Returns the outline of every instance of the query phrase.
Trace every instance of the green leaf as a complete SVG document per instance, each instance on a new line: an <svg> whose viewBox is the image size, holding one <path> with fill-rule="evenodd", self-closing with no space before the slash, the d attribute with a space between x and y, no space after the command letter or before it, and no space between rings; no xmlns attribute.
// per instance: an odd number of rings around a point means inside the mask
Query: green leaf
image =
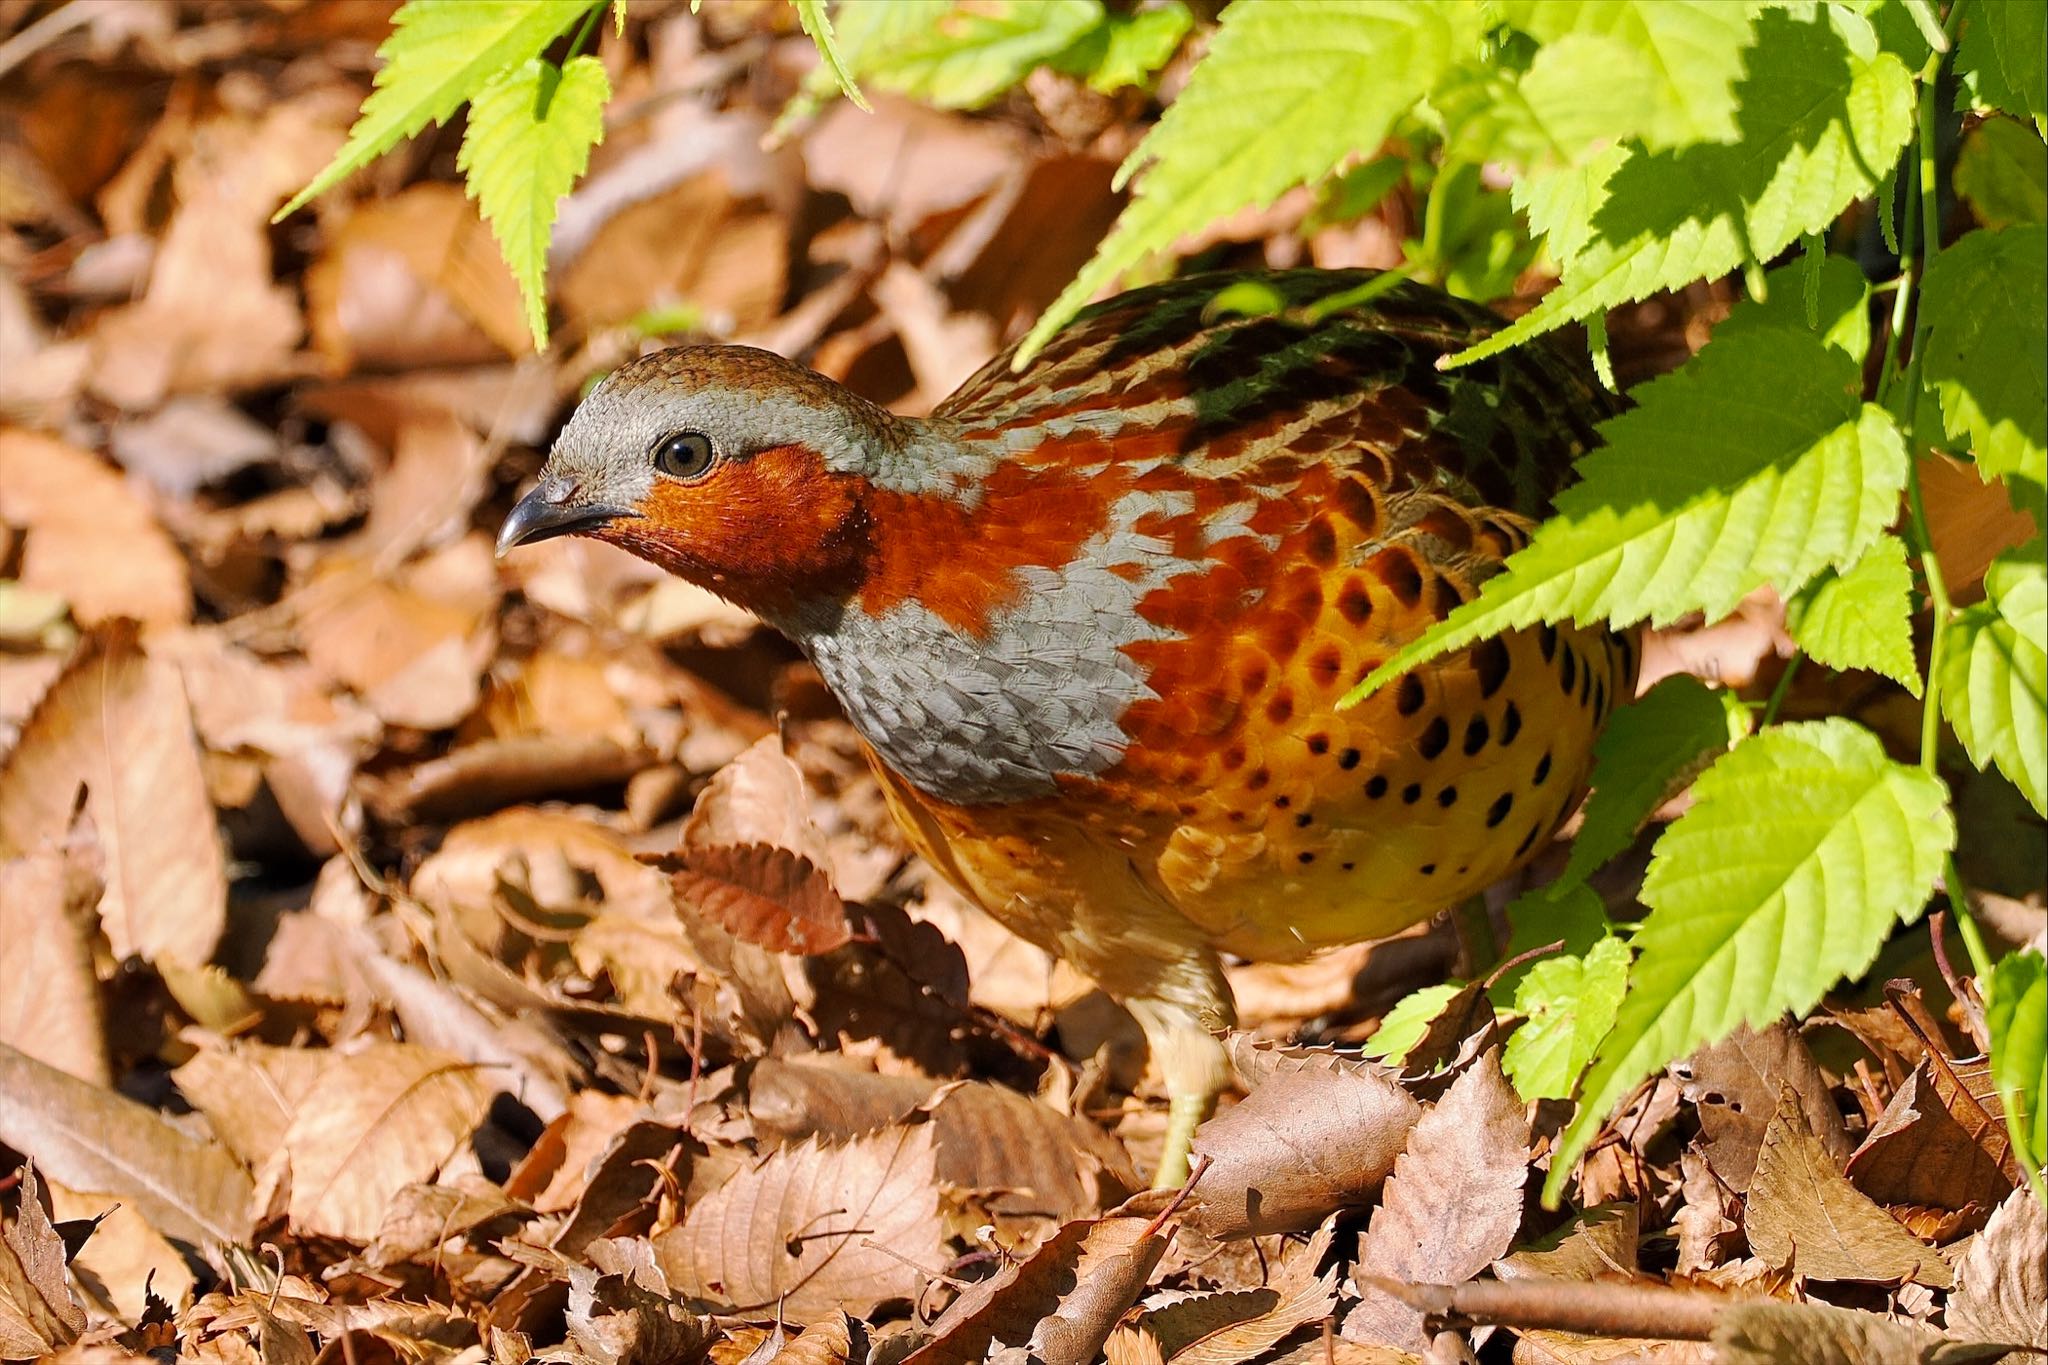
<svg viewBox="0 0 2048 1365"><path fill-rule="evenodd" d="M409 0L393 16L393 30L377 52L383 63L374 78L374 87L340 152L318 176L276 213L278 220L431 123L444 123L462 103L478 94L491 80L534 59L592 6L593 0Z"/></svg>
<svg viewBox="0 0 2048 1365"><path fill-rule="evenodd" d="M858 108L867 111L870 107L860 92L840 53L825 0L792 0L800 25L816 46L824 66L842 93Z"/></svg>
<svg viewBox="0 0 2048 1365"><path fill-rule="evenodd" d="M1464 66L1450 74L1431 102L1446 123L1446 158L1477 164L1504 163L1526 167L1578 164L1610 141L1638 134L1651 105L1654 76L1645 57L1626 43L1599 34L1569 33L1539 48L1525 73L1494 66Z"/></svg>
<svg viewBox="0 0 2048 1365"><path fill-rule="evenodd" d="M2019 117L2048 118L2048 7L2033 0L1973 0L1963 10L1957 59L1965 107L1991 107Z"/></svg>
<svg viewBox="0 0 2048 1365"><path fill-rule="evenodd" d="M1860 363L1867 356L1871 337L1868 280L1855 262L1844 256L1828 255L1819 264L1815 302L1821 339ZM1763 298L1747 298L1736 304L1726 319L1715 327L1716 340L1750 330L1775 327L1814 330L1807 318L1808 265L1803 261L1777 267L1766 275L1768 294Z"/></svg>
<svg viewBox="0 0 2048 1365"><path fill-rule="evenodd" d="M2021 124L2002 118L1991 118L1979 125L1965 138L1953 172L1955 192L1968 203L1980 223L1991 229L2048 222L2048 143Z"/></svg>
<svg viewBox="0 0 2048 1365"><path fill-rule="evenodd" d="M1477 43L1477 8L1411 0L1262 0L1226 9L1208 52L1177 99L1119 172L1119 184L1139 175L1137 194L1092 259L1035 325L1016 357L1021 366L1095 294L1149 254L1239 208L1268 205L1284 191L1327 175L1349 156L1378 149L1396 118L1429 93L1454 58Z"/></svg>
<svg viewBox="0 0 2048 1365"><path fill-rule="evenodd" d="M1945 786L1934 775L1891 761L1877 737L1846 719L1834 718L1768 729L1737 746L1713 765L1694 786L1694 804L1658 841L1641 895L1652 910L1633 939L1638 955L1618 1018L1586 1076L1581 1105L1554 1156L1544 1198L1554 1202L1604 1119L1642 1078L1741 1025L1757 1025L1785 1011L1804 1012L1836 981L1865 972L1892 928L1919 913L1955 839Z"/></svg>
<svg viewBox="0 0 2048 1365"><path fill-rule="evenodd" d="M1106 94L1148 82L1174 55L1194 21L1192 14L1180 0L1173 0L1160 6L1130 14L1111 14L1062 53L1049 60L1056 69L1084 78L1090 88Z"/></svg>
<svg viewBox="0 0 2048 1365"><path fill-rule="evenodd" d="M560 201L587 167L590 149L603 139L603 108L611 93L604 66L595 56L574 57L563 69L537 59L496 79L474 98L457 160L469 195L475 198L521 288L536 349L546 349L547 319L544 283L548 247Z"/></svg>
<svg viewBox="0 0 2048 1365"><path fill-rule="evenodd" d="M1612 137L1636 130L1653 150L1704 141L1725 143L1737 135L1732 85L1740 73L1756 5L1728 0L1511 0L1500 7L1504 20L1550 46L1576 36L1605 38L1633 53L1647 87L1630 129L1615 128ZM1604 104L1601 70L1585 70L1585 93Z"/></svg>
<svg viewBox="0 0 2048 1365"><path fill-rule="evenodd" d="M1938 396L1949 435L1969 439L1979 467L1989 476L2018 474L2036 483L2048 482L2048 226L2029 225L1968 233L1933 261L1924 280L1922 314L1927 330L1923 365L1926 381Z"/></svg>
<svg viewBox="0 0 2048 1365"><path fill-rule="evenodd" d="M1711 341L1687 366L1637 389L1638 406L1600 427L1605 444L1580 460L1581 482L1556 498L1556 514L1471 600L1387 660L1344 700L1348 705L1422 662L1491 634L1544 621L1607 619L1622 626L1647 617L1659 626L1697 609L1716 620L1762 583L1790 594L1822 569L1854 563L1894 518L1909 466L1904 445L1888 414L1855 398L1862 382L1855 362L1805 329L1756 328Z"/></svg>
<svg viewBox="0 0 2048 1365"><path fill-rule="evenodd" d="M1611 935L1598 941L1583 957L1555 957L1534 963L1515 994L1514 1009L1526 1018L1509 1039L1502 1058L1503 1068L1524 1101L1569 1097L1577 1079L1614 1022L1623 997L1631 952L1622 939Z"/></svg>
<svg viewBox="0 0 2048 1365"><path fill-rule="evenodd" d="M2043 564L2044 542L2040 540L1997 557L1985 577L1988 599L1966 609L1948 626L1940 668L1942 709L1974 763L1981 769L1994 763L2038 812L2048 816L2048 568Z"/></svg>
<svg viewBox="0 0 2048 1365"><path fill-rule="evenodd" d="M2010 953L1996 964L1986 984L1984 1006L1990 1037L1991 1076L2018 1141L2027 1149L2036 1170L2048 1163L2048 1065L2048 965L2040 951L2031 948Z"/></svg>
<svg viewBox="0 0 2048 1365"><path fill-rule="evenodd" d="M1615 929L1601 896L1583 881L1562 879L1518 897L1506 910L1511 926L1510 942L1501 955L1508 961L1552 944L1561 944L1562 953L1582 954ZM1489 997L1500 1005L1509 1004L1533 965L1533 960L1503 970L1488 988Z"/></svg>
<svg viewBox="0 0 2048 1365"><path fill-rule="evenodd" d="M1590 795L1562 879L1582 880L1629 846L1649 816L1743 733L1747 721L1731 721L1729 693L1712 689L1690 674L1666 678L1637 700L1617 709L1596 744Z"/></svg>
<svg viewBox="0 0 2048 1365"><path fill-rule="evenodd" d="M945 108L976 108L1019 83L1034 67L1064 51L1105 20L1101 0L977 0L972 4L862 3L842 7L837 18L840 51L850 71L877 86Z"/></svg>
<svg viewBox="0 0 2048 1365"><path fill-rule="evenodd" d="M1463 988L1463 983L1453 981L1420 988L1396 1003L1383 1017L1377 1031L1360 1046L1363 1054L1398 1066L1425 1036L1431 1024Z"/></svg>
<svg viewBox="0 0 2048 1365"><path fill-rule="evenodd" d="M1903 543L1892 535L1881 536L1855 565L1839 572L1826 571L1788 605L1788 626L1795 643L1813 659L1831 668L1870 670L1898 681L1917 697L1921 692L1921 681L1911 638L1912 580Z"/></svg>
<svg viewBox="0 0 2048 1365"><path fill-rule="evenodd" d="M1897 57L1879 50L1868 22L1837 8L1817 7L1804 19L1778 8L1759 17L1745 75L1737 90L1739 140L1656 152L1631 143L1622 155L1561 173L1577 182L1551 195L1579 207L1552 217L1569 230L1550 250L1562 264L1561 282L1532 312L1447 363L1467 364L1563 324L1591 316L1613 306L1770 259L1806 233L1827 227L1851 201L1870 194L1912 134L1913 79Z"/></svg>

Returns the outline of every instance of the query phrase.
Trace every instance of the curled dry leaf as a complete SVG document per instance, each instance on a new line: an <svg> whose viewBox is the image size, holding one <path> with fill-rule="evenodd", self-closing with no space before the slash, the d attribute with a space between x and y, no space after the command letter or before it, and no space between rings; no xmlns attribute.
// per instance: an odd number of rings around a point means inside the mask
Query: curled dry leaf
<svg viewBox="0 0 2048 1365"><path fill-rule="evenodd" d="M1414 1125L1364 1236L1353 1277L1456 1285L1477 1274L1509 1249L1522 1218L1524 1185L1529 1175L1528 1127L1523 1106L1502 1076L1497 1053L1490 1053L1456 1079L1441 1100ZM1342 1325L1345 1338L1421 1351L1428 1345L1420 1311L1376 1289L1366 1288Z"/></svg>
<svg viewBox="0 0 2048 1365"><path fill-rule="evenodd" d="M1338 1268L1333 1266L1320 1277L1261 1289L1204 1295L1187 1299L1146 1315L1145 1324L1158 1338L1167 1357L1177 1365L1234 1365L1254 1359L1301 1329L1329 1317L1335 1309Z"/></svg>
<svg viewBox="0 0 2048 1365"><path fill-rule="evenodd" d="M471 1065L445 1053L408 1044L376 1043L357 1052L331 1055L316 1084L301 1098L281 1141L291 1166L290 1222L296 1232L368 1243L378 1234L386 1207L399 1189L434 1173L481 1122L493 1090Z"/></svg>
<svg viewBox="0 0 2048 1365"><path fill-rule="evenodd" d="M2007 1197L1969 1247L1958 1269L1959 1286L1948 1302L1946 1321L1952 1335L1988 1342L2002 1342L2048 1352L2048 1212L2030 1190L2022 1187Z"/></svg>
<svg viewBox="0 0 2048 1365"><path fill-rule="evenodd" d="M74 1343L88 1326L85 1312L71 1296L66 1280L66 1247L41 1203L33 1159L24 1167L16 1218L0 1232L0 1359L36 1359Z"/></svg>
<svg viewBox="0 0 2048 1365"><path fill-rule="evenodd" d="M904 1360L903 1365L973 1365L1003 1351L1030 1347L1042 1359L1052 1360L1039 1336L1041 1325L1056 1318L1093 1276L1114 1276L1114 1293L1105 1298L1099 1289L1083 1302L1099 1312L1125 1292L1129 1293L1100 1326L1101 1334L1085 1356L1067 1354L1080 1345L1081 1325L1071 1313L1054 1332L1059 1359L1089 1359L1139 1293L1165 1247L1165 1239L1153 1231L1149 1218L1136 1214L1112 1214L1101 1218L1069 1222L1024 1260L1007 1262L996 1274L967 1288L929 1328L924 1342Z"/></svg>
<svg viewBox="0 0 2048 1365"><path fill-rule="evenodd" d="M1232 1238L1313 1227L1336 1208L1365 1204L1387 1179L1422 1110L1395 1082L1360 1063L1342 1060L1331 1054L1296 1053L1291 1056L1240 1050L1268 1070L1246 1099L1200 1126L1192 1149L1212 1163L1187 1202L1188 1225L1215 1238Z"/></svg>
<svg viewBox="0 0 2048 1365"><path fill-rule="evenodd" d="M103 888L86 847L73 846L0 861L0 1043L94 1085L110 1085L99 983L92 963L95 911Z"/></svg>
<svg viewBox="0 0 2048 1365"><path fill-rule="evenodd" d="M283 1147L284 1138L301 1101L318 1085L330 1059L325 1053L301 1048L276 1047L253 1043L233 1043L204 1047L172 1074L181 1093L206 1119L223 1144L252 1169L259 1169Z"/></svg>
<svg viewBox="0 0 2048 1365"><path fill-rule="evenodd" d="M115 954L199 965L210 959L226 922L226 878L224 861L182 681L175 667L145 655L131 626L118 625L95 632L36 708L0 773L0 856L61 842L70 829L80 788L101 848L105 883L99 917Z"/></svg>
<svg viewBox="0 0 2048 1365"><path fill-rule="evenodd" d="M801 856L820 868L831 870L831 854L810 813L811 798L800 770L785 754L779 737L771 734L759 740L718 771L700 795L682 832L682 851L685 855L719 845L773 844Z"/></svg>
<svg viewBox="0 0 2048 1365"><path fill-rule="evenodd" d="M1964 1095L1961 1085L1937 1086L1935 1063L1926 1059L1910 1073L1849 1159L1845 1172L1857 1188L1882 1204L1930 1206L1955 1210L1996 1205L2014 1186L1983 1140L1991 1137L2001 1153L2011 1150L2002 1123L1995 1128L1984 1121L1985 1110Z"/></svg>
<svg viewBox="0 0 2048 1365"><path fill-rule="evenodd" d="M1798 1097L1786 1090L1763 1140L1748 1198L1745 1225L1749 1241L1756 1254L1775 1267L1788 1267L1811 1279L1892 1283L1908 1281L1945 1288L1954 1283L1949 1265L1846 1179L1822 1143L1813 1135Z"/></svg>
<svg viewBox="0 0 2048 1365"><path fill-rule="evenodd" d="M90 453L49 436L11 429L0 430L0 522L27 529L18 579L24 586L54 593L69 603L77 622L91 627L124 616L154 626L181 624L191 618L192 600L186 559L129 482Z"/></svg>
<svg viewBox="0 0 2048 1365"><path fill-rule="evenodd" d="M683 1222L655 1239L660 1265L676 1288L747 1314L780 1310L792 1322L811 1323L841 1309L863 1315L881 1301L914 1298L945 1258L938 1210L933 1133L930 1124L900 1125L837 1145L813 1140L778 1150L738 1173L690 1208Z"/></svg>
<svg viewBox="0 0 2048 1365"><path fill-rule="evenodd" d="M742 941L778 952L800 954L826 953L845 944L853 936L845 906L826 875L808 859L772 844L755 844L706 846L689 852L687 865L670 875L679 910L705 915Z"/></svg>
<svg viewBox="0 0 2048 1365"><path fill-rule="evenodd" d="M1799 1033L1782 1019L1759 1031L1742 1028L1721 1042L1704 1048L1672 1070L1681 1078L1683 1097L1697 1106L1707 1158L1717 1175L1738 1193L1747 1191L1765 1131L1775 1113L1781 1092L1787 1089L1798 1096L1810 1130L1837 1163L1849 1157L1850 1145L1826 1080Z"/></svg>
<svg viewBox="0 0 2048 1365"><path fill-rule="evenodd" d="M158 1232L209 1254L219 1244L238 1245L250 1234L252 1183L226 1149L191 1136L152 1109L74 1078L0 1044L0 1143L19 1152L33 1152L48 1175L72 1190L104 1191L128 1199Z"/></svg>

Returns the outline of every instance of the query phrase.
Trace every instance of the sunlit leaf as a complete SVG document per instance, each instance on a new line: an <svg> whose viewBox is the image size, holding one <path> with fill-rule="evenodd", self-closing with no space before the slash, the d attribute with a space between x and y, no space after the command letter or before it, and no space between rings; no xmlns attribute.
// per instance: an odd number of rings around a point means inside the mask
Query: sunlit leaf
<svg viewBox="0 0 2048 1365"><path fill-rule="evenodd" d="M1644 1076L1743 1024L1755 1026L1785 1011L1805 1012L1832 984L1867 970L1892 928L1919 913L1955 839L1945 788L1935 775L1891 761L1877 736L1847 720L1836 718L1768 729L1736 746L1694 785L1694 805L1659 838L1640 898L1653 909L1632 941L1638 955L1617 1020L1585 1079L1580 1110L1558 1144L1545 1194L1554 1200L1606 1117Z"/></svg>
<svg viewBox="0 0 2048 1365"><path fill-rule="evenodd" d="M2048 144L2038 134L2011 120L1994 118L1985 120L1965 137L1953 174L1956 193L1969 204L1980 223L1989 228L2048 222Z"/></svg>
<svg viewBox="0 0 2048 1365"><path fill-rule="evenodd" d="M1505 21L1552 47L1572 37L1601 37L1637 55L1647 94L1632 118L1633 127L1653 149L1735 137L1733 84L1739 75L1756 5L1739 0L1510 0L1500 7ZM1596 92L1606 73L1595 69L1583 72L1589 94Z"/></svg>
<svg viewBox="0 0 2048 1365"><path fill-rule="evenodd" d="M2048 1164L2048 1058L2048 966L2039 950L2027 949L2010 953L1995 965L1984 993L1985 1021L1990 1032L1992 1076L2009 1117L2016 1119L2016 1136L2026 1142L2035 1168Z"/></svg>
<svg viewBox="0 0 2048 1365"><path fill-rule="evenodd" d="M1912 580L1903 543L1894 536L1882 536L1855 564L1840 572L1828 570L1788 605L1788 627L1797 645L1815 660L1835 669L1865 669L1895 679L1917 697L1922 689L1911 636Z"/></svg>
<svg viewBox="0 0 2048 1365"><path fill-rule="evenodd" d="M496 80L474 99L457 165L522 289L529 326L537 348L546 347L547 323L544 284L548 246L561 199L587 167L590 151L603 137L603 107L611 92L603 64L594 56L580 56L560 69L536 59Z"/></svg>
<svg viewBox="0 0 2048 1365"><path fill-rule="evenodd" d="M462 103L478 94L490 80L539 56L548 45L589 9L593 0L409 0L392 17L392 32L378 50L383 63L345 145L331 163L275 215L284 217L430 123L445 123Z"/></svg>
<svg viewBox="0 0 2048 1365"><path fill-rule="evenodd" d="M1922 308L1927 329L1924 374L1938 397L1949 435L1968 439L1980 468L1988 475L2019 474L2037 484L2048 482L2048 227L2037 224L1968 233L1938 257L1926 275Z"/></svg>
<svg viewBox="0 0 2048 1365"><path fill-rule="evenodd" d="M1568 1097L1578 1076L1613 1023L1621 1002L1630 960L1630 951L1622 939L1611 935L1598 941L1585 955L1548 958L1534 963L1516 991L1514 1009L1526 1018L1508 1041L1501 1065L1524 1100Z"/></svg>
<svg viewBox="0 0 2048 1365"><path fill-rule="evenodd" d="M2039 813L2048 814L2048 568L2043 565L2043 542L2039 540L1998 557L1984 576L1988 600L1965 609L1949 627L1940 668L1942 709L1972 759L1981 769L1994 763Z"/></svg>
<svg viewBox="0 0 2048 1365"><path fill-rule="evenodd" d="M1637 407L1602 426L1605 445L1580 460L1581 482L1556 498L1557 515L1469 602L1375 669L1348 702L1444 652L1511 628L1561 620L1667 623L1693 610L1717 619L1762 583L1792 592L1823 569L1853 564L1893 519L1908 467L1904 445L1889 416L1855 396L1862 386L1855 362L1808 331L1776 328L1748 330L1710 343L1685 368L1636 389Z"/></svg>
<svg viewBox="0 0 2048 1365"><path fill-rule="evenodd" d="M825 0L792 0L800 23L806 34L811 37L825 66L840 90L854 104L865 111L869 106L859 90L839 50Z"/></svg>

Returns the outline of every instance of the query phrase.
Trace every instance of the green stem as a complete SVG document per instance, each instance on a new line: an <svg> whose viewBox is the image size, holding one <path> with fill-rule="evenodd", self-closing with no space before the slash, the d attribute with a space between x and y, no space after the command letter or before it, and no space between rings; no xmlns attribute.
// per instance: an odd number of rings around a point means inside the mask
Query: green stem
<svg viewBox="0 0 2048 1365"><path fill-rule="evenodd" d="M607 8L608 0L592 0L590 7L564 56L562 65L565 65L583 52L598 22Z"/></svg>
<svg viewBox="0 0 2048 1365"><path fill-rule="evenodd" d="M1758 725L1759 730L1767 728L1775 721L1790 690L1791 684L1805 657L1803 653L1796 653L1791 656L1767 700Z"/></svg>

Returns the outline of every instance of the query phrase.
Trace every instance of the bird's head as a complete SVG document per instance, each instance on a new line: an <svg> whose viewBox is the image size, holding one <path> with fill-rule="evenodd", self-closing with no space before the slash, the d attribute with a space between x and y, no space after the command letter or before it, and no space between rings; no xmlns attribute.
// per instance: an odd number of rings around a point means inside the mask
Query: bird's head
<svg viewBox="0 0 2048 1365"><path fill-rule="evenodd" d="M569 533L611 542L773 619L820 594L841 595L855 587L868 530L864 501L874 471L916 438L914 424L895 418L824 378L771 353L746 347L708 346L668 350L632 361L611 374L590 393L560 432L535 487L516 504L499 533L498 551Z"/></svg>

